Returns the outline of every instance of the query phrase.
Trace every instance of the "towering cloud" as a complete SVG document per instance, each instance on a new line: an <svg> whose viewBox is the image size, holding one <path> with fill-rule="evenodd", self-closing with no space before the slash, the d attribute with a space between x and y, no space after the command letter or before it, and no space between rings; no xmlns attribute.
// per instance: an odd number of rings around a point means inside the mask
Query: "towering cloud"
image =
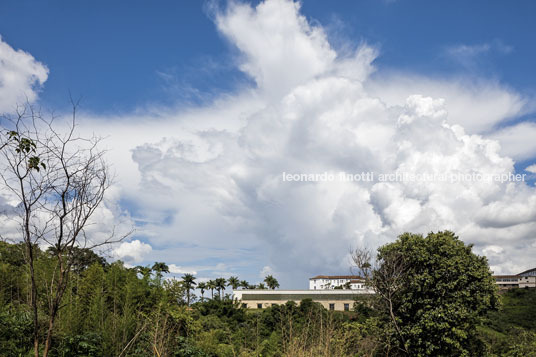
<svg viewBox="0 0 536 357"><path fill-rule="evenodd" d="M525 111L525 98L496 84L480 80L471 85L459 80L437 80L402 74L370 76L377 51L368 45L359 46L353 56L340 56L330 45L322 27L311 25L299 11L299 4L285 0L268 0L255 7L234 3L215 17L218 29L240 52L238 66L256 82L256 91L243 93L216 103L228 111L204 108L151 124L152 134L166 138L136 146L131 155L139 169L141 195L125 193L133 205L142 206L150 221L144 223L142 230L154 246L167 247L159 256L170 258L176 253L177 261L190 260L192 266L209 256L214 261L225 261L243 274L260 271L268 264L274 272L283 272L282 283L297 283L310 274L348 271L348 249L359 244L374 247L389 241L404 231L425 232L449 228L476 246L477 251L488 254L495 271L516 271L529 266L535 247L528 247L536 230L533 218L536 213L534 189L521 182L503 182L463 179L469 175L506 175L514 171L514 160L502 154L500 143L477 134L493 132L496 124ZM337 173L374 172L374 181L287 182L282 179L282 173ZM437 179L379 182L379 173L427 174ZM252 98L255 104L236 111L237 104ZM194 128L185 117L195 118L198 114Z"/></svg>
<svg viewBox="0 0 536 357"><path fill-rule="evenodd" d="M83 130L95 131L105 119L110 155L118 174L113 200L129 210L138 227L133 241L116 247L115 255L136 264L151 261L165 261L178 272L197 271L201 276L237 274L255 282L259 272L271 271L286 286L305 287L305 278L311 274L348 272L348 249L360 245L374 248L391 240L404 231L454 230L467 242L474 243L477 251L488 255L495 272L515 272L533 265L536 206L536 190L523 182L484 181L483 177L505 177L514 172L514 160L533 157L535 149L515 142L534 125L524 122L508 128L508 119L528 113L527 98L494 82L484 80L432 79L408 73L383 73L372 64L379 51L368 45L356 46L352 55L336 53L323 28L300 15L300 4L289 0L266 0L255 7L234 2L214 16L218 30L238 50L237 65L256 84L238 93L227 93L210 105L176 112L169 108L122 118L97 118L86 116L81 122ZM2 42L0 46L2 69L1 95L10 79L8 97L26 91L35 97L34 88L46 80L48 70L25 52L15 51ZM283 174L334 174L334 181L298 182L283 180ZM374 173L374 180L339 180L339 171L353 174ZM399 180L382 180L379 175L396 173L409 175ZM0 95L0 111L15 99Z"/></svg>

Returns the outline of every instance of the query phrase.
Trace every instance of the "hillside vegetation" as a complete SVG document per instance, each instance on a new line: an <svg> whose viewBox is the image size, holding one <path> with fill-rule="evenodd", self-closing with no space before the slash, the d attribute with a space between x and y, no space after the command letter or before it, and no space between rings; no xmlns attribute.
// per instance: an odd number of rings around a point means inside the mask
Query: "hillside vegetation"
<svg viewBox="0 0 536 357"><path fill-rule="evenodd" d="M356 301L353 312L332 312L309 300L258 310L246 310L224 293L220 294L205 292L203 299L186 290L184 281L163 279L161 266L128 268L120 261L109 263L91 251L80 249L76 254L77 259L59 312L50 353L54 356L333 356L391 356L408 355L397 347L390 319L383 311L382 302L376 297ZM470 349L474 343L482 352L479 356L536 356L536 289L521 289L500 293L496 311L488 311L476 327L476 334L465 343ZM25 264L23 246L0 242L0 356L33 356L32 322L27 268ZM36 248L39 295L39 308L41 339L45 336L50 289L46 284L54 275L54 260L50 253ZM404 323L399 319L402 329L418 326L419 322ZM427 331L431 342L440 345L442 341ZM190 308L187 303L188 295L192 302Z"/></svg>

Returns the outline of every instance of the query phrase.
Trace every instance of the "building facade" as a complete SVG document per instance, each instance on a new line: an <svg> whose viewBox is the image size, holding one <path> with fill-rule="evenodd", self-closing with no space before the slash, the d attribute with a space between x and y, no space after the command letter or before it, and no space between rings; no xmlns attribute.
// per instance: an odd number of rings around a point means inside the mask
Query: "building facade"
<svg viewBox="0 0 536 357"><path fill-rule="evenodd" d="M359 276L351 275L330 276L328 275L319 275L309 279L309 290L329 290L337 288L337 289L344 288L342 289L361 290L367 290L364 278Z"/></svg>
<svg viewBox="0 0 536 357"><path fill-rule="evenodd" d="M241 303L243 307L251 309L260 309L270 307L276 305L284 304L289 301L293 301L298 304L305 299L310 299L321 304L328 310L346 311L350 311L353 307L354 302L357 297L374 293L366 288L359 290L269 290L235 290L233 298Z"/></svg>
<svg viewBox="0 0 536 357"><path fill-rule="evenodd" d="M495 275L494 277L496 283L500 289L525 288L536 288L536 267L525 271L516 275Z"/></svg>

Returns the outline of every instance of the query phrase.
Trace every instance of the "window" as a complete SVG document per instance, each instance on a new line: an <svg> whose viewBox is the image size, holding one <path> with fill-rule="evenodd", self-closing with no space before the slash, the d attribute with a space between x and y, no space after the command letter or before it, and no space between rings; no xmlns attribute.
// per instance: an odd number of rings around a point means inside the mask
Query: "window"
<svg viewBox="0 0 536 357"><path fill-rule="evenodd" d="M350 304L346 303L344 305L344 311L349 311L349 305Z"/></svg>
<svg viewBox="0 0 536 357"><path fill-rule="evenodd" d="M258 303L257 306L258 309L262 309L262 303Z"/></svg>
<svg viewBox="0 0 536 357"><path fill-rule="evenodd" d="M335 304L334 303L330 303L329 306L329 310L334 310L335 308Z"/></svg>
<svg viewBox="0 0 536 357"><path fill-rule="evenodd" d="M242 308L247 308L247 304L246 303L242 303Z"/></svg>

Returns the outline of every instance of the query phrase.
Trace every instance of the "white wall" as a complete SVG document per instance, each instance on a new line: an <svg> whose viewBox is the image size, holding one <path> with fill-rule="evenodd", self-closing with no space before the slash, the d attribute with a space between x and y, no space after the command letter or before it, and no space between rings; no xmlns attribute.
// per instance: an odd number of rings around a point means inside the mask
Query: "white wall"
<svg viewBox="0 0 536 357"><path fill-rule="evenodd" d="M344 286L351 279L309 279L309 290L324 290L333 289L338 286ZM351 283L351 289L365 289L363 281L358 283Z"/></svg>

